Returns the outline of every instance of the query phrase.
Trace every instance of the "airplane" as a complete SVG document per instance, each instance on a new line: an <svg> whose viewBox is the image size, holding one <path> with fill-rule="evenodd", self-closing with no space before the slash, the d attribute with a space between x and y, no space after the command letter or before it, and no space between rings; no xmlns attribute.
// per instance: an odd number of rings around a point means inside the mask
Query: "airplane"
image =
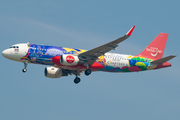
<svg viewBox="0 0 180 120"><path fill-rule="evenodd" d="M168 35L167 33L160 33L141 53L135 56L131 55L118 54L114 53L109 53L110 50L115 50L115 48L119 46L117 45L130 37L135 27L134 25L124 36L119 38L115 40L90 50L86 50L73 48L59 47L55 46L41 45L26 43L12 45L11 47L3 51L2 54L5 58L16 61L24 63L24 67L22 71L25 73L27 70L27 64L29 63L45 65L49 65L52 67L46 67L44 71L46 77L51 78L59 78L65 76L71 75L75 75L74 83L77 84L82 80L78 77L84 72L86 76L90 75L91 73L96 71L113 72L117 73L132 72L137 72L141 71L152 70L168 67L172 66L168 61L177 56L172 55L162 58Z"/></svg>

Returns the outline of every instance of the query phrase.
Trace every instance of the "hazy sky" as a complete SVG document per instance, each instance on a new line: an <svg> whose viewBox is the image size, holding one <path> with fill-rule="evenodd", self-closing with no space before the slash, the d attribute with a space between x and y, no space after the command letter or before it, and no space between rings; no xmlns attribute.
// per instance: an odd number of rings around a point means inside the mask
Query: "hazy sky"
<svg viewBox="0 0 180 120"><path fill-rule="evenodd" d="M179 44L180 44L179 36L180 20L179 8L180 0L153 0L149 1L139 0L82 0L76 1L60 0L42 1L32 0L28 1L22 0L8 1L10 0L0 0L0 39L1 43L0 52L16 43L27 43L27 42L39 44L54 45L64 47L79 48L88 50L123 36L133 25L137 25L131 37L119 44L117 50L112 52L135 55L140 53L160 32L169 33L169 35L164 54L164 56L173 55L177 55L177 57L171 60L172 67L163 69L134 73L116 73L94 72L89 76L82 75L80 84L75 85L73 81L75 76L64 77L56 79L52 79L44 77L44 68L48 66L28 64L27 73L22 73L23 63L7 60L0 54L1 71L0 88L0 119L3 120L94 120L180 120L180 81L179 70L180 66L179 62L180 50Z"/></svg>

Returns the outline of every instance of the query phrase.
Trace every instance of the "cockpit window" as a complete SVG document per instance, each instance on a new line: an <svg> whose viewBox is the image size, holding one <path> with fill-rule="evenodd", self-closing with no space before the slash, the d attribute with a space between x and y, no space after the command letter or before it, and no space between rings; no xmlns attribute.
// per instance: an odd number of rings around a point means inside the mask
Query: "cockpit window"
<svg viewBox="0 0 180 120"><path fill-rule="evenodd" d="M12 46L9 48L19 48L19 46Z"/></svg>

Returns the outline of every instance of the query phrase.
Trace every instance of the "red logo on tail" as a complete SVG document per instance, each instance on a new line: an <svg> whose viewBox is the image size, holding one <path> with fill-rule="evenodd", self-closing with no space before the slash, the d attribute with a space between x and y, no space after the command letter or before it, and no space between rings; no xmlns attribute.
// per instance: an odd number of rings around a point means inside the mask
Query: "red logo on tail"
<svg viewBox="0 0 180 120"><path fill-rule="evenodd" d="M158 53L162 53L162 50L158 50L158 48L152 47L150 48L146 48L146 50L151 52L151 54L153 57L157 56Z"/></svg>
<svg viewBox="0 0 180 120"><path fill-rule="evenodd" d="M72 64L75 60L76 59L72 56L68 55L66 58L67 63Z"/></svg>

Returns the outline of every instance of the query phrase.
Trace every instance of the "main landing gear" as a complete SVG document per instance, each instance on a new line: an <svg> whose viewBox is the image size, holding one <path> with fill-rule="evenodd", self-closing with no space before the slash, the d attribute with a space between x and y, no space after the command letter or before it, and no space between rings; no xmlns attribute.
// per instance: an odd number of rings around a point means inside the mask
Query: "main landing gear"
<svg viewBox="0 0 180 120"><path fill-rule="evenodd" d="M78 72L77 71L75 72L76 78L74 79L74 83L77 84L82 80L78 77L76 76L78 76Z"/></svg>
<svg viewBox="0 0 180 120"><path fill-rule="evenodd" d="M85 61L84 65L85 65L87 69L86 68L85 75L87 76L91 74L91 69L90 71L88 61Z"/></svg>
<svg viewBox="0 0 180 120"><path fill-rule="evenodd" d="M87 61L83 64L88 68L85 70L85 75L87 76L91 74L91 70L89 69L89 65ZM82 80L78 77L77 78L78 75L76 70L75 76L76 74L76 78L74 79L74 83L77 84Z"/></svg>
<svg viewBox="0 0 180 120"><path fill-rule="evenodd" d="M24 62L24 69L22 69L22 72L24 73L28 70L26 69L27 67L27 62Z"/></svg>
<svg viewBox="0 0 180 120"><path fill-rule="evenodd" d="M87 76L91 74L91 70L89 69L88 68L85 72L86 77Z"/></svg>
<svg viewBox="0 0 180 120"><path fill-rule="evenodd" d="M77 84L82 80L80 78L76 76L75 80L74 78L74 83Z"/></svg>
<svg viewBox="0 0 180 120"><path fill-rule="evenodd" d="M74 83L77 84L82 80L78 77L77 78L78 75L76 70L75 76L76 74L76 78L74 79ZM91 74L91 70L89 69L88 68L85 72L86 77L87 76Z"/></svg>

